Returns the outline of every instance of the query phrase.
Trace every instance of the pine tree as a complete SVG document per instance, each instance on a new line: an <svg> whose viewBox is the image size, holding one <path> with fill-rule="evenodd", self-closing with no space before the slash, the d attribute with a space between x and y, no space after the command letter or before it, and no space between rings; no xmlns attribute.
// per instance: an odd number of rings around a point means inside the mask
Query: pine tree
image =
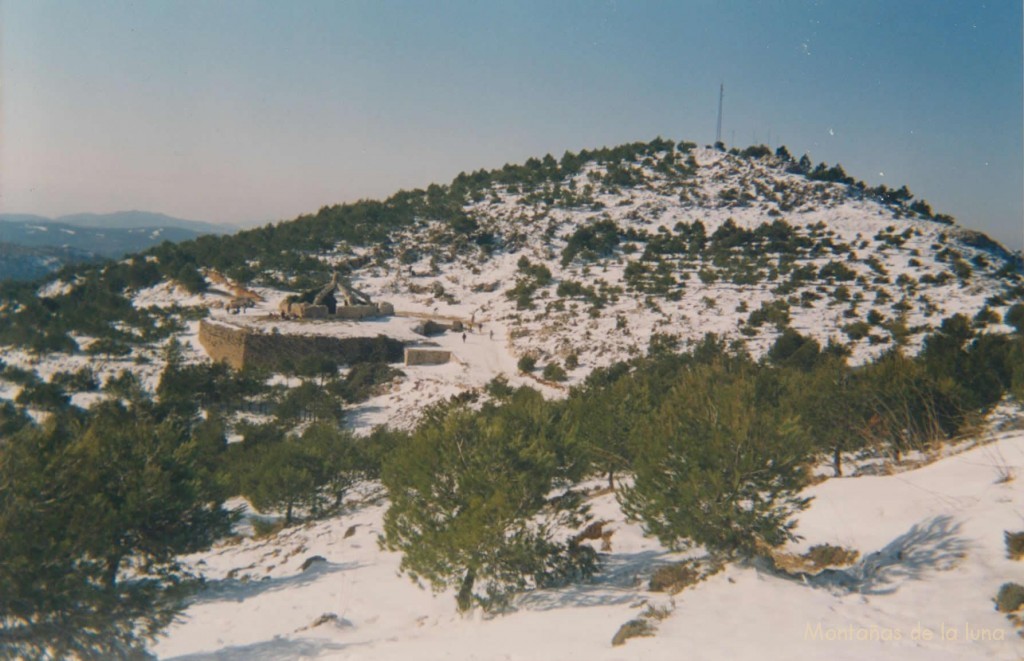
<svg viewBox="0 0 1024 661"><path fill-rule="evenodd" d="M570 496L551 503L547 499L563 470L549 412L553 409L536 392L519 390L502 409L485 408L481 413L450 405L433 411L404 447L390 455L381 476L392 503L385 517L383 541L389 549L404 553L401 568L415 580L426 579L437 591L450 587L457 588L458 609L467 610L477 602L490 609L499 608L514 591L551 584L594 571L594 557L590 550L552 541L552 521L579 523L579 502Z"/></svg>
<svg viewBox="0 0 1024 661"><path fill-rule="evenodd" d="M337 422L341 420L343 413L341 402L326 389L320 387L309 380L296 387L290 388L281 399L275 411L277 417L283 421L324 421Z"/></svg>
<svg viewBox="0 0 1024 661"><path fill-rule="evenodd" d="M242 493L258 511L265 512L283 509L285 516L284 526L292 525L295 517L296 509L315 502L317 487L317 460L298 439L285 439L278 442L265 445L256 449L242 478Z"/></svg>
<svg viewBox="0 0 1024 661"><path fill-rule="evenodd" d="M645 529L673 548L700 544L712 553L750 555L765 545L774 546L794 538L792 517L809 502L797 494L805 482L803 465L809 450L809 437L769 384L758 383L754 368L744 363L715 362L686 368L657 411L639 432L634 453L635 482L631 488L620 489L619 498L626 514L643 521Z"/></svg>
<svg viewBox="0 0 1024 661"><path fill-rule="evenodd" d="M918 448L928 443L946 438L959 426L964 411L955 380L950 378L935 378L929 375L925 359L912 359L892 349L859 370L858 377L862 381L861 391L870 412L861 431L867 442L887 449L897 462L907 450Z"/></svg>
<svg viewBox="0 0 1024 661"><path fill-rule="evenodd" d="M203 549L230 529L231 515L220 506L224 497L213 479L216 458L226 444L222 432L213 423L197 423L172 417L155 420L152 408L137 405L130 409L119 403L109 402L94 407L83 430L68 449L66 471L55 477L71 487L71 518L68 532L83 542L87 553L105 563L104 582L113 586L125 559L154 572L173 563L174 555Z"/></svg>
<svg viewBox="0 0 1024 661"><path fill-rule="evenodd" d="M821 352L820 344L812 338L804 336L792 328L786 327L773 344L767 355L770 360L777 365L787 367L792 367L806 371L812 370L819 357Z"/></svg>
<svg viewBox="0 0 1024 661"><path fill-rule="evenodd" d="M609 488L615 489L615 474L630 469L632 458L631 435L636 424L650 407L648 391L645 382L638 378L620 378L612 383L580 392L570 401L567 419L569 436L580 444L581 449L587 454L592 469L607 477Z"/></svg>
<svg viewBox="0 0 1024 661"><path fill-rule="evenodd" d="M329 423L317 423L308 427L301 437L301 442L315 461L314 481L315 489L310 505L315 516L324 511L336 511L342 504L343 499L348 491L363 475L360 463L361 458L356 440L350 432Z"/></svg>
<svg viewBox="0 0 1024 661"><path fill-rule="evenodd" d="M1004 315L1003 319L1003 323L1007 325L1012 326L1017 334L1024 335L1024 304L1020 303L1016 303L1010 306Z"/></svg>
<svg viewBox="0 0 1024 661"><path fill-rule="evenodd" d="M203 548L228 529L233 516L221 506L223 497L212 475L224 441L216 425L172 418L156 418L152 407L105 402L88 413L74 410L53 416L44 426L27 426L4 440L0 459L0 656L7 658L143 658L146 642L171 622L181 608L180 596L187 585L174 556ZM123 578L119 571L130 563L132 576Z"/></svg>
<svg viewBox="0 0 1024 661"><path fill-rule="evenodd" d="M830 453L835 476L843 476L842 455L865 447L866 439L862 432L871 414L859 374L848 367L843 357L827 356L811 372L794 374L796 397L801 419L816 444Z"/></svg>

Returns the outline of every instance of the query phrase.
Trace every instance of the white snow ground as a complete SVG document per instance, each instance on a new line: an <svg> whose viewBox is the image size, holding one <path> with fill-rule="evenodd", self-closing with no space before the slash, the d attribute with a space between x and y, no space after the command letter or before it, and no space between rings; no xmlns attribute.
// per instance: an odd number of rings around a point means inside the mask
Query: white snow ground
<svg viewBox="0 0 1024 661"><path fill-rule="evenodd" d="M733 566L674 597L647 591L647 578L655 567L676 557L623 517L611 494L593 499L594 516L611 521L613 551L602 555L605 569L590 583L522 595L515 612L490 618L457 615L452 592L434 594L397 575L400 555L380 550L377 543L386 503L354 505L345 516L289 529L273 538L223 544L187 560L211 581L154 649L160 658L190 661L221 659L492 659L524 660L703 659L1020 659L1024 644L1008 620L993 609L993 597L1005 581L1024 582L1024 562L1006 559L1002 532L1024 529L1024 481L999 482L1003 469L1024 476L1024 431L1004 432L993 441L913 471L884 476L830 479L807 490L815 499L800 519L798 552L818 542L857 548L863 557L854 567L806 581L779 577L753 567ZM646 604L674 609L651 638L633 638L620 648L609 643L620 625L637 616ZM302 563L316 554L326 559L303 572ZM338 618L313 626L325 613Z"/></svg>

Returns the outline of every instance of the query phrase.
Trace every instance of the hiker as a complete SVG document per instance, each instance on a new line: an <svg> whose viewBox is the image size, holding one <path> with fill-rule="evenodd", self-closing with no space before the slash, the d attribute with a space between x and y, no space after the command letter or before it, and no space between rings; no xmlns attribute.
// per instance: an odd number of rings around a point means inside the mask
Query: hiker
<svg viewBox="0 0 1024 661"><path fill-rule="evenodd" d="M467 337L465 332L463 332L462 335L462 341L465 342Z"/></svg>

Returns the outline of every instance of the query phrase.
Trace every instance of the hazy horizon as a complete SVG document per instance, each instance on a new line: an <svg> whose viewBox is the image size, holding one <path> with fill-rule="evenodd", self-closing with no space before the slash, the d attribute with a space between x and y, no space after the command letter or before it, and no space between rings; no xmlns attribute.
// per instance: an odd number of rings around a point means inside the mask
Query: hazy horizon
<svg viewBox="0 0 1024 661"><path fill-rule="evenodd" d="M293 218L326 205L387 196L398 190L448 182L459 173L552 154L662 137L710 144L714 138L719 83L725 82L723 140L730 146L764 143L845 167L848 173L871 184L905 185L935 208L1017 250L1024 242L1021 2L863 2L825 6L810 0L778 3L658 2L471 3L359 2L242 3L0 2L0 74L4 83L0 120L0 212L55 216L137 209L207 222L249 226Z"/></svg>

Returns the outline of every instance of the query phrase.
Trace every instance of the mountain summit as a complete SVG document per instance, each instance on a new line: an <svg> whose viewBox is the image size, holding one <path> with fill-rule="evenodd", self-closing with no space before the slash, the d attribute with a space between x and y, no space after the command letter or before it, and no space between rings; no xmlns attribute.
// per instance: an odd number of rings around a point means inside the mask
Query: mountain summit
<svg viewBox="0 0 1024 661"><path fill-rule="evenodd" d="M982 326L996 319L1022 294L1020 260L984 235L962 228L905 189L872 188L848 176L841 167L794 159L784 147L773 152L764 146L730 151L659 140L530 161L522 165L458 175L451 185L397 194L385 202L332 207L258 235L274 243L279 235L294 247L290 264L253 246L265 269L255 269L254 280L273 286L284 284L271 268L281 265L291 277L310 277L324 263L347 271L373 294L502 321L510 326L510 348L516 354L583 367L577 373L647 351L652 341L690 342L712 332L762 355L786 329L850 350L858 362L899 343L915 347L924 334L952 314L965 313ZM248 241L255 236L243 232L236 240ZM299 263L298 255L317 261Z"/></svg>

